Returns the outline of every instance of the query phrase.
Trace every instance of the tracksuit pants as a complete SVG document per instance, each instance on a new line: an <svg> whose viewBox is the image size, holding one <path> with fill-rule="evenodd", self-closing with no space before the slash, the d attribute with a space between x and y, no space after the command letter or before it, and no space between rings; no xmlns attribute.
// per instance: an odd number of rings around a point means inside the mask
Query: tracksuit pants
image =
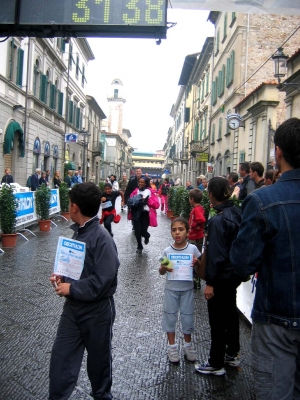
<svg viewBox="0 0 300 400"><path fill-rule="evenodd" d="M111 296L100 300L96 302L74 302L68 299L66 300L59 324L56 338L53 346L50 363L50 373L49 400L65 400L69 398L75 387L78 378L85 348L87 351L87 371L91 384L93 397L98 400L103 399L107 400L112 399L111 391L112 379L112 361L111 350L112 328L115 317L115 309L113 297Z"/></svg>

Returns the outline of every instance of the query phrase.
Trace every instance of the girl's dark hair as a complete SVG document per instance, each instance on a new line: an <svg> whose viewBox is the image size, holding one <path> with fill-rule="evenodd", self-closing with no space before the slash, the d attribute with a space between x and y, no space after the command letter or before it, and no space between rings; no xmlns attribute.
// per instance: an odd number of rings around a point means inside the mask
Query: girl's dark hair
<svg viewBox="0 0 300 400"><path fill-rule="evenodd" d="M181 222L185 227L188 232L189 230L189 224L187 219L182 217L178 217L174 219L171 224L171 230L172 228L174 223L177 222Z"/></svg>
<svg viewBox="0 0 300 400"><path fill-rule="evenodd" d="M208 192L212 194L215 198L217 200L221 202L227 201L230 198L231 194L230 185L227 179L226 179L222 177L215 177L211 179L210 178L208 185Z"/></svg>
<svg viewBox="0 0 300 400"><path fill-rule="evenodd" d="M144 177L140 177L138 181L142 180L141 179L145 181L145 187L148 188L150 187L150 180L148 178Z"/></svg>

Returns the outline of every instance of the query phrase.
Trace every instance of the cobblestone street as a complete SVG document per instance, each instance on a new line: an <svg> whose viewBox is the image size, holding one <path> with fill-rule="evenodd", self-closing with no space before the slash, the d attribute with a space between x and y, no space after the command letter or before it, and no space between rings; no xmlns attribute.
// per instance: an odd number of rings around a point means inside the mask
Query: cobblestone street
<svg viewBox="0 0 300 400"><path fill-rule="evenodd" d="M182 353L183 337L178 327L177 336L181 349L181 362L177 365L170 364L167 358L167 343L166 336L161 329L161 321L164 279L158 272L159 264L158 260L163 250L171 242L170 221L164 214L158 216L159 228L150 228L151 237L148 245L144 247L143 255L136 255L136 242L131 226L124 211L120 224L113 224L114 239L118 248L120 261L119 280L117 292L115 296L117 317L114 327L113 348L113 383L112 392L115 400L162 400L233 399L246 400L255 399L249 362L250 325L241 318L241 365L239 369L226 366L226 377L204 376L195 373L194 364L185 360ZM60 235L72 237L68 222L55 220L56 225L49 233L40 232L37 227L32 228L37 237L26 234L30 241L26 242L19 236L16 249L7 249L0 256L0 400L46 400L48 393L48 375L50 354L64 300L55 295L48 279L52 272L57 242ZM210 341L210 332L206 304L203 295L203 289L195 290L196 313L194 342L197 354L197 361L205 361L208 356ZM77 386L70 399L90 399L90 386L86 371L86 364L84 360Z"/></svg>

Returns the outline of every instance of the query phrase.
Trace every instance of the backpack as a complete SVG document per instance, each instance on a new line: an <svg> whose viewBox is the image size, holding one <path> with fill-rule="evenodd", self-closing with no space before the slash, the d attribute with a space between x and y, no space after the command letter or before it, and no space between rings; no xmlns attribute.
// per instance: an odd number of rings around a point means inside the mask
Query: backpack
<svg viewBox="0 0 300 400"><path fill-rule="evenodd" d="M161 187L161 194L164 195L168 195L170 185L168 185L162 184Z"/></svg>
<svg viewBox="0 0 300 400"><path fill-rule="evenodd" d="M27 180L26 185L26 187L31 188L31 181L32 175L30 175Z"/></svg>
<svg viewBox="0 0 300 400"><path fill-rule="evenodd" d="M129 198L127 202L127 205L129 208L134 207L138 207L142 206L146 204L144 200L142 195L141 194L137 194L132 197Z"/></svg>

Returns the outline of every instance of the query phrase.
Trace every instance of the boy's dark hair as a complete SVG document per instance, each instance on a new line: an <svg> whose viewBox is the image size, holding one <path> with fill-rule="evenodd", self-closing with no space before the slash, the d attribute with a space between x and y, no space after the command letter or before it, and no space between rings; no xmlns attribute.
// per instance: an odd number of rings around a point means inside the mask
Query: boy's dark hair
<svg viewBox="0 0 300 400"><path fill-rule="evenodd" d="M250 166L249 162L244 162L240 163L240 169L244 171L246 171L247 174L249 174L250 170Z"/></svg>
<svg viewBox="0 0 300 400"><path fill-rule="evenodd" d="M212 194L215 198L216 200L221 201L223 202L228 200L231 194L230 186L228 180L223 178L224 177L215 177L211 179L210 180L208 184L208 192Z"/></svg>
<svg viewBox="0 0 300 400"><path fill-rule="evenodd" d="M228 175L228 177L230 177L233 183L239 182L238 181L239 178L237 173L235 172L230 172Z"/></svg>
<svg viewBox="0 0 300 400"><path fill-rule="evenodd" d="M264 169L264 167L262 163L258 162L252 162L250 165L250 170L251 168L252 172L257 172L257 173L259 177L263 177Z"/></svg>
<svg viewBox="0 0 300 400"><path fill-rule="evenodd" d="M112 188L112 185L109 183L105 183L104 185L104 189L106 187Z"/></svg>
<svg viewBox="0 0 300 400"><path fill-rule="evenodd" d="M168 184L169 182L169 178L164 178L164 182L165 180Z"/></svg>
<svg viewBox="0 0 300 400"><path fill-rule="evenodd" d="M280 125L276 131L274 138L275 146L278 146L282 151L285 161L289 164L294 168L300 168L300 119L296 118L290 118Z"/></svg>
<svg viewBox="0 0 300 400"><path fill-rule="evenodd" d="M195 203L200 204L202 200L203 194L201 190L197 188L190 190L189 193L189 198L194 200Z"/></svg>
<svg viewBox="0 0 300 400"><path fill-rule="evenodd" d="M266 171L264 177L267 181L269 179L273 184L274 179L275 171L276 170L270 169Z"/></svg>
<svg viewBox="0 0 300 400"><path fill-rule="evenodd" d="M98 212L100 206L101 200L101 191L99 187L91 182L86 182L81 184L73 186L73 187L69 192L69 196L71 203L76 204L79 208L83 216L94 217Z"/></svg>
<svg viewBox="0 0 300 400"><path fill-rule="evenodd" d="M178 217L174 219L171 224L171 230L172 228L174 223L177 222L182 222L180 223L184 224L185 227L188 232L189 230L189 224L187 219L183 217Z"/></svg>

